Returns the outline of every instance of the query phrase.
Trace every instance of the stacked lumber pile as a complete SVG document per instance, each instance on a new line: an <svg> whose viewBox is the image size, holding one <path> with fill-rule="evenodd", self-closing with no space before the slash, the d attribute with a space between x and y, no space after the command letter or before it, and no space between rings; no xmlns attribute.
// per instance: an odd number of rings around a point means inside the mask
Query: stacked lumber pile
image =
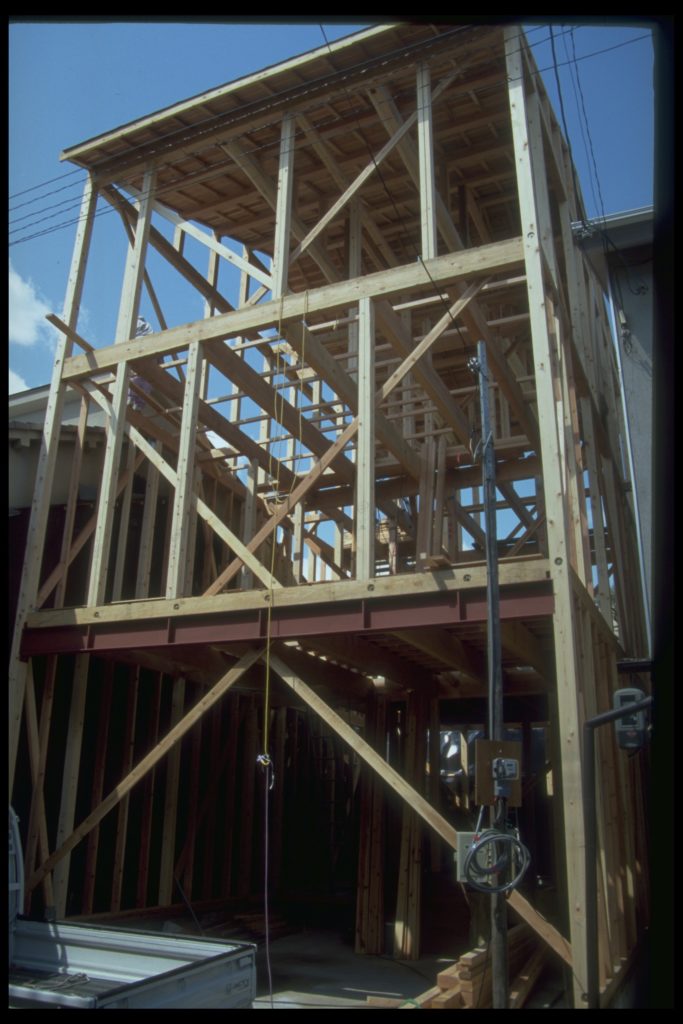
<svg viewBox="0 0 683 1024"><path fill-rule="evenodd" d="M490 951L486 948L479 947L460 956L456 963L437 974L437 985L410 1000L386 999L368 996L368 1004L376 1007L410 1009L420 1008L439 1009L469 1009L490 1007L492 999L492 971ZM521 923L508 932L508 957L510 984L509 991L509 1008L521 1008L532 990L545 964L548 953L547 946L538 946L536 937L529 927Z"/></svg>

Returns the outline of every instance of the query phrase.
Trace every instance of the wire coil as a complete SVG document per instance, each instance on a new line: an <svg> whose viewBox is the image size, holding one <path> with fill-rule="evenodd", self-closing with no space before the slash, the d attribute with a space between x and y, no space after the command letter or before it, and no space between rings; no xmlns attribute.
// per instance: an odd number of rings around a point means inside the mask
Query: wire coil
<svg viewBox="0 0 683 1024"><path fill-rule="evenodd" d="M477 891L485 893L504 893L515 889L523 877L530 864L530 853L515 833L490 828L479 835L468 851L464 864L464 871L468 884ZM501 874L505 880L499 881Z"/></svg>

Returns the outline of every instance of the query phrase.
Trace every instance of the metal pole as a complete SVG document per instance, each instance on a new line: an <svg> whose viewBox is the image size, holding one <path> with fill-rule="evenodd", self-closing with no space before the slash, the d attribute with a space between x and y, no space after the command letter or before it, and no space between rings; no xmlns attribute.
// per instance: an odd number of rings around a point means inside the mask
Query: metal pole
<svg viewBox="0 0 683 1024"><path fill-rule="evenodd" d="M598 715L584 722L583 729L583 792L586 894L585 917L587 941L587 1007L591 1009L600 1009L600 999L598 953L597 874L597 836L595 774L595 728L649 707L653 701L653 697L648 697L643 700Z"/></svg>
<svg viewBox="0 0 683 1024"><path fill-rule="evenodd" d="M497 543L495 478L495 455L489 403L489 378L485 344L481 339L477 346L477 365L479 380L482 432L482 459L487 575L487 653L488 675L488 733L491 740L503 740L503 701ZM508 1009L508 961L506 903L503 893L491 893L491 926L492 1008ZM504 812L504 800L498 799L491 811L491 825L495 823L499 812Z"/></svg>

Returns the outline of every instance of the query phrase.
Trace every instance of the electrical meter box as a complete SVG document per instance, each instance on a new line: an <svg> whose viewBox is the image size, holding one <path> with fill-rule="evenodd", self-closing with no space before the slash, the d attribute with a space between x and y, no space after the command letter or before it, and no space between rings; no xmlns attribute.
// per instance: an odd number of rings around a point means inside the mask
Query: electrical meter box
<svg viewBox="0 0 683 1024"><path fill-rule="evenodd" d="M644 744L646 735L646 715L644 709L631 714L627 714L615 721L615 726L618 744L622 749L633 750L638 749ZM642 690L633 687L619 689L614 693L613 702L614 711L627 708L629 704L634 704L644 700L646 696Z"/></svg>
<svg viewBox="0 0 683 1024"><path fill-rule="evenodd" d="M475 745L475 801L478 806L494 804L501 786L505 787L505 794L509 807L520 807L522 802L521 768L522 752L522 745L519 741L505 740L507 741L477 739Z"/></svg>

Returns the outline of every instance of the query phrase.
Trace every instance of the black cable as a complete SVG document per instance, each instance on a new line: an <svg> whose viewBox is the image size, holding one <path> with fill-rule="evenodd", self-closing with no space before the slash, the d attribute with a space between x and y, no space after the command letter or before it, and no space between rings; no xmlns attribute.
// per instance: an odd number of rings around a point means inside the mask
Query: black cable
<svg viewBox="0 0 683 1024"><path fill-rule="evenodd" d="M574 34L572 30L570 37L572 43L574 66L581 104L588 140L590 154L592 161L595 179L599 200L599 207L604 220L605 214L605 210L595 156L588 118L585 105L585 101L578 71Z"/></svg>
<svg viewBox="0 0 683 1024"><path fill-rule="evenodd" d="M182 886L178 878L174 874L174 880L180 892L181 896L193 919L199 932L202 936L206 935L195 913L194 909L186 895Z"/></svg>
<svg viewBox="0 0 683 1024"><path fill-rule="evenodd" d="M549 34L553 59L553 67L556 83L565 138L569 151L569 158L570 168L575 199L577 206L577 213L581 220L583 227L587 230L585 215L576 177L576 172L568 128L564 108L562 90L560 82L553 30L553 26L549 25Z"/></svg>

